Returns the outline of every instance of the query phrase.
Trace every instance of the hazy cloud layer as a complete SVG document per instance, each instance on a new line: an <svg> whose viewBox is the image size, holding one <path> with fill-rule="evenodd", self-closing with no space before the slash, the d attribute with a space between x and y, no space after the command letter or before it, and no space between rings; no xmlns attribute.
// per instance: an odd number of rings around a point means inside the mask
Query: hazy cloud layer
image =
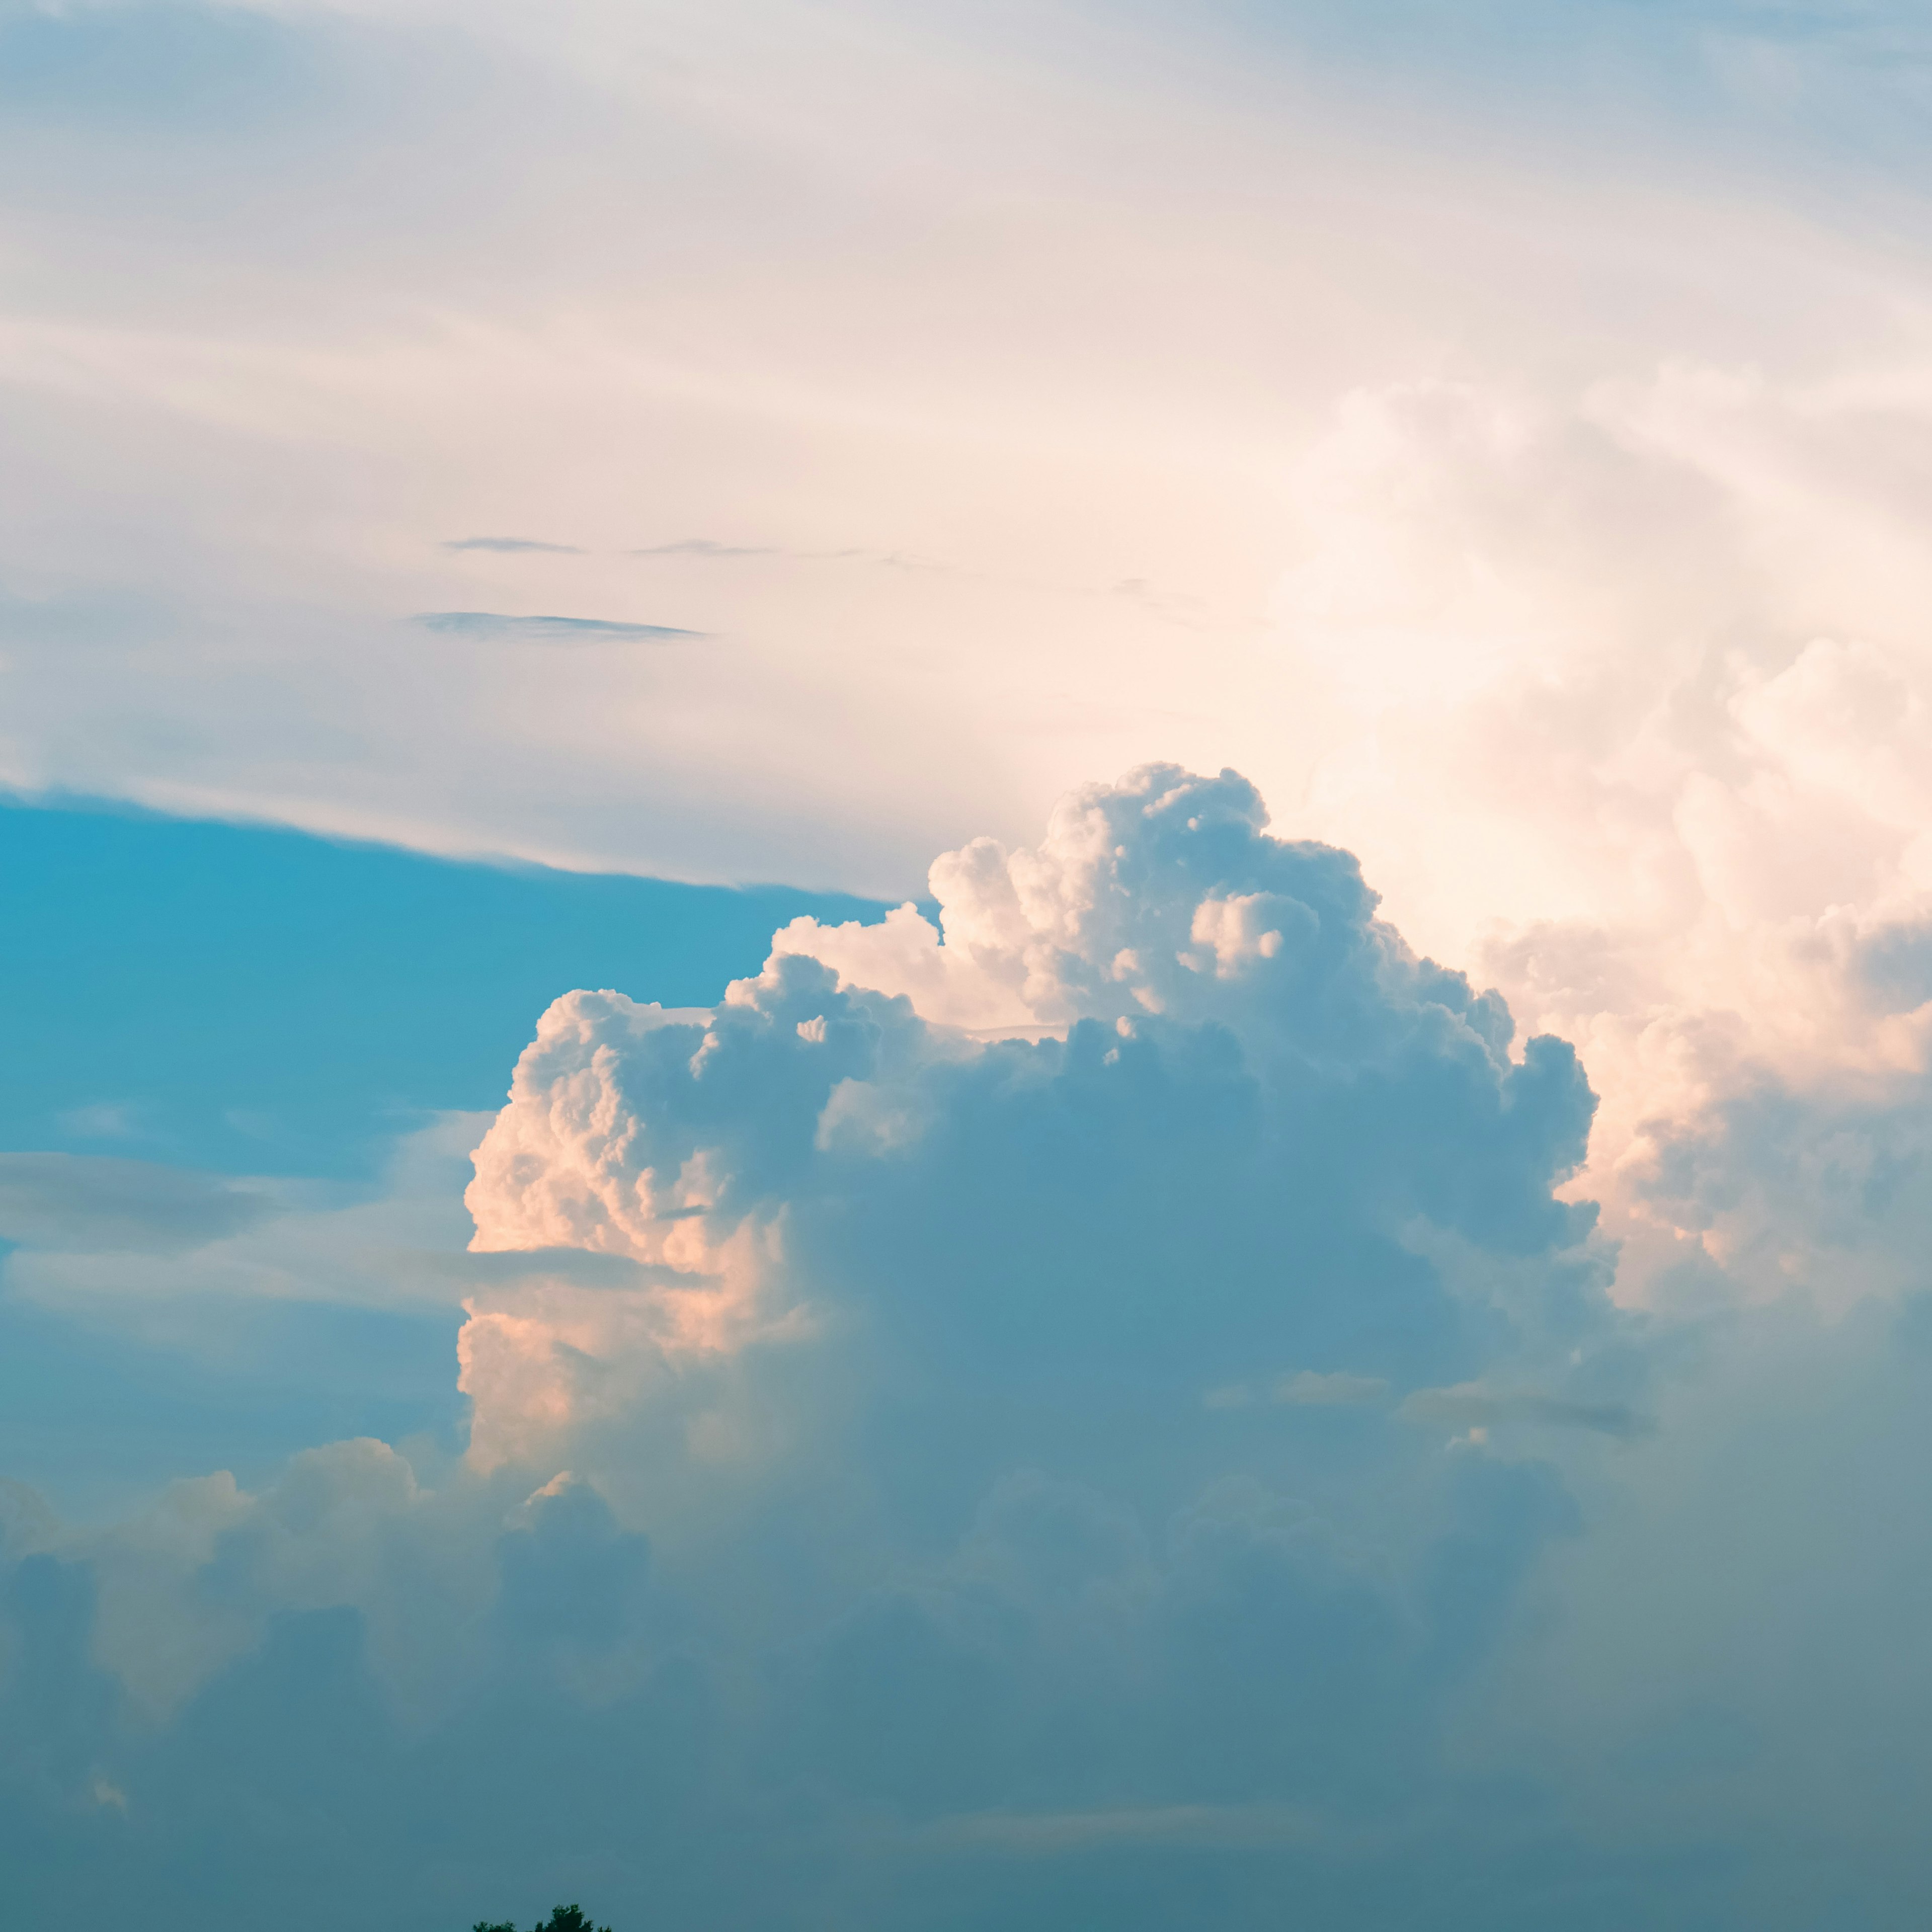
<svg viewBox="0 0 1932 1932"><path fill-rule="evenodd" d="M0 1153L0 1240L35 1247L85 1247L93 1251L160 1252L199 1246L242 1232L269 1210L264 1196L224 1179L139 1161L41 1153Z"/></svg>
<svg viewBox="0 0 1932 1932"><path fill-rule="evenodd" d="M742 34L693 6L634 10L576 0L539 29L513 9L16 9L3 28L12 85L0 201L15 276L0 339L10 434L0 470L0 640L8 691L0 779L574 866L916 891L926 858L982 829L1018 838L1068 782L1163 757L1255 777L1286 826L1360 852L1412 939L1586 1054L1602 1102L1586 1186L1630 1250L1618 1293L1650 1298L1712 1263L1768 1294L1796 1280L1816 1240L1768 1239L1751 1187L1683 1194L1682 1144L1727 1140L1764 1096L1874 1120L1918 1104L1930 814L1920 485L1929 430L1913 17L1896 8L1598 7L1559 36L1514 4L1444 32L1415 8L1033 11L761 7ZM550 649L678 642L674 632L730 638L730 650ZM1847 1237L1827 1245L1861 1280L1885 1271Z"/></svg>

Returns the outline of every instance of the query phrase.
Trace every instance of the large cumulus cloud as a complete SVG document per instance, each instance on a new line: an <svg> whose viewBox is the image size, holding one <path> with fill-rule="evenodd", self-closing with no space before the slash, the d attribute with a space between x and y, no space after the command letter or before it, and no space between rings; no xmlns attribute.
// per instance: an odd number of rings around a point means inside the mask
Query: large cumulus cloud
<svg viewBox="0 0 1932 1932"><path fill-rule="evenodd" d="M1378 1379L1396 1393L1498 1372L1588 1376L1600 1327L1599 1261L1583 1256L1592 1210L1551 1198L1583 1154L1593 1101L1571 1049L1538 1038L1513 1058L1508 1012L1402 946L1344 853L1270 838L1252 787L1155 766L1066 800L1039 850L1009 854L983 840L934 867L944 935L908 908L878 927L788 927L760 976L734 985L715 1012L667 1012L610 993L569 994L546 1014L504 1112L478 1148L470 1202L481 1249L585 1246L628 1257L649 1276L622 1295L568 1288L477 1303L464 1346L481 1456L491 1460L626 1407L647 1381L758 1348L799 1358L784 1373L855 1378L867 1394L919 1388L924 1430L996 1400L1004 1454L1054 1444L1071 1400L1103 1388L1175 1414L1170 1434L1211 1390L1300 1372Z"/></svg>
<svg viewBox="0 0 1932 1932"><path fill-rule="evenodd" d="M1874 1467L1909 1469L1923 1376L1916 1304L1827 1326L1801 1308L1673 1326L1615 1306L1615 1252L1563 1186L1583 1156L1594 1102L1574 1052L1404 945L1345 852L1271 836L1252 787L1160 766L1070 796L1034 850L974 844L934 868L941 921L784 930L764 970L707 1010L666 1010L609 991L568 993L545 1014L474 1160L475 1249L460 1370L474 1408L469 1454L448 1467L368 1441L311 1450L256 1492L209 1477L111 1529L64 1529L23 1493L5 1498L3 1824L22 1898L168 1924L465 1923L580 1894L620 1925L1136 1926L1804 1925L1820 1902L1884 1917L1914 1882L1898 1811L1818 1808L1808 1838L1780 1838L1777 1779L1819 1710L1882 1708L1870 1660L1900 1644L1927 1574L1909 1474L1894 1473L1877 1524L1845 1507ZM1780 1664L1824 1655L1838 1691L1785 1708ZM1922 1768L1904 1720L1884 1724L1880 1793ZM1817 1538L1844 1584L1792 1592L1792 1551ZM1779 1495L1760 1495L1732 1444L1756 1442ZM1855 1599L1861 1652L1832 1645Z"/></svg>
<svg viewBox="0 0 1932 1932"><path fill-rule="evenodd" d="M260 1494L209 1478L131 1526L80 1537L22 1507L9 1541L14 1818L86 1859L101 1910L138 1888L184 1914L204 1856L220 1860L220 1910L321 1924L392 1894L454 1914L563 1882L672 1922L1046 1922L1066 1908L1163 1923L1122 1875L1206 1869L1232 1923L1262 1912L1286 1874L1354 1898L1363 1836L1407 1829L1442 1778L1444 1702L1492 1648L1538 1551L1574 1526L1562 1464L1608 1453L1640 1424L1630 1351L1588 1210L1552 1195L1582 1157L1594 1101L1571 1050L1547 1038L1516 1046L1502 1003L1408 950L1345 853L1271 838L1252 786L1155 766L1066 800L1035 851L974 844L936 868L944 931L904 910L878 928L788 928L764 970L708 1010L664 1010L610 992L569 993L548 1012L476 1157L475 1246L512 1264L473 1286L461 1366L475 1408L469 1457L431 1479L371 1442L313 1451Z"/></svg>

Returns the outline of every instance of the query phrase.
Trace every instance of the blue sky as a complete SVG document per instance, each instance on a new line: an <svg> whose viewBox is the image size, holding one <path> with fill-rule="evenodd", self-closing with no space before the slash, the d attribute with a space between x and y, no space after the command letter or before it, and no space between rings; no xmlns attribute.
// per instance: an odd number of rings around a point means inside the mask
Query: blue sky
<svg viewBox="0 0 1932 1932"><path fill-rule="evenodd" d="M176 820L94 800L12 801L0 818L7 904L34 943L9 948L1 968L10 1076L0 1107L0 1144L8 1150L151 1164L160 1195L175 1173L288 1178L320 1184L346 1201L377 1189L397 1138L446 1114L484 1113L498 1102L532 1018L560 985L650 980L672 1004L701 1004L760 962L773 927L801 913L853 918L877 911L863 902L772 888L736 890L442 861L393 848L328 842L272 827ZM6 1468L72 1508L92 1510L213 1466L259 1472L315 1441L363 1433L459 1444L464 1408L452 1380L458 1310L398 1312L286 1300L233 1311L216 1355L76 1325L54 1306L8 1302L0 1427ZM69 1216L100 1211L82 1199Z"/></svg>
<svg viewBox="0 0 1932 1932"><path fill-rule="evenodd" d="M578 1898L613 1927L976 1932L984 1927L1904 1932L1928 1920L1932 1192L1931 274L1924 209L1928 28L1885 4L794 4L792 0L0 0L0 1914L169 1928L462 1927Z"/></svg>
<svg viewBox="0 0 1932 1932"><path fill-rule="evenodd" d="M704 1004L762 960L772 930L806 912L835 920L878 916L868 902L773 887L724 890L432 859L401 849L326 841L264 825L198 822L131 811L104 800L14 800L3 807L8 902L36 936L0 963L9 1025L4 1131L11 1146L131 1155L231 1173L368 1178L396 1133L436 1112L494 1107L534 1017L564 982L610 986L647 976L669 1004Z"/></svg>

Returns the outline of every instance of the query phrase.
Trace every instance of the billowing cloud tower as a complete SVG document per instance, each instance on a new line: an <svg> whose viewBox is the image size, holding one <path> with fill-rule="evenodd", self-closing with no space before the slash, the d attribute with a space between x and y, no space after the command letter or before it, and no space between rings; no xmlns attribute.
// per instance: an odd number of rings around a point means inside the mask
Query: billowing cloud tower
<svg viewBox="0 0 1932 1932"><path fill-rule="evenodd" d="M591 1249L634 1264L628 1287L524 1285L475 1308L464 1346L481 1462L526 1459L653 1408L692 1402L690 1442L746 1444L784 1424L791 1398L763 1387L757 1417L734 1413L748 1351L778 1382L838 1381L845 1405L921 1398L898 1422L953 1471L1059 1455L1137 1410L1175 1449L1174 1474L1214 1466L1231 1406L1299 1376L1407 1399L1444 1384L1586 1385L1604 1371L1603 1257L1587 1252L1592 1211L1551 1196L1582 1156L1593 1100L1571 1050L1545 1037L1514 1052L1507 1010L1403 946L1345 853L1272 838L1252 786L1156 766L1066 799L1038 850L1010 853L982 840L934 865L938 928L908 905L876 927L788 927L760 977L734 985L715 1012L667 1011L608 992L568 994L545 1014L504 1110L478 1149L470 1202L480 1250Z"/></svg>
<svg viewBox="0 0 1932 1932"><path fill-rule="evenodd" d="M568 992L547 1011L476 1154L462 1374L474 1427L454 1463L365 1441L310 1450L257 1495L220 1476L178 1486L149 1516L101 1532L64 1532L26 1496L4 1499L4 1810L35 1900L75 1870L103 1923L154 1898L323 1932L350 1912L457 1922L476 1901L578 1888L616 1924L926 1928L1276 1925L1598 1926L1803 1924L1806 1897L1893 1898L1916 1868L1898 1793L1923 1775L1927 1693L1900 1672L1932 1553L1911 1508L1932 1360L1919 1304L1874 1303L1835 1324L1799 1307L1670 1316L1618 1306L1616 1250L1574 1190L1596 1103L1575 1053L1403 944L1345 852L1273 836L1250 784L1153 766L1066 799L1034 850L974 842L932 868L937 923L908 905L872 927L794 922L715 1008L670 1010L610 991ZM1702 1858L1659 1918L1654 1871L1689 1843Z"/></svg>

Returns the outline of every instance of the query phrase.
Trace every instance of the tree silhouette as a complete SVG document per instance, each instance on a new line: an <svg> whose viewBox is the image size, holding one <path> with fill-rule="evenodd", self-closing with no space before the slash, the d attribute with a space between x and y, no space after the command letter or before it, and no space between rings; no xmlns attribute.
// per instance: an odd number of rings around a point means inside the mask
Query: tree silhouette
<svg viewBox="0 0 1932 1932"><path fill-rule="evenodd" d="M533 1927L531 1932L610 1932L610 1927L597 1928L577 1904L554 1906L549 1920ZM477 1921L472 1932L518 1932L513 1922L506 1921L495 1924Z"/></svg>

